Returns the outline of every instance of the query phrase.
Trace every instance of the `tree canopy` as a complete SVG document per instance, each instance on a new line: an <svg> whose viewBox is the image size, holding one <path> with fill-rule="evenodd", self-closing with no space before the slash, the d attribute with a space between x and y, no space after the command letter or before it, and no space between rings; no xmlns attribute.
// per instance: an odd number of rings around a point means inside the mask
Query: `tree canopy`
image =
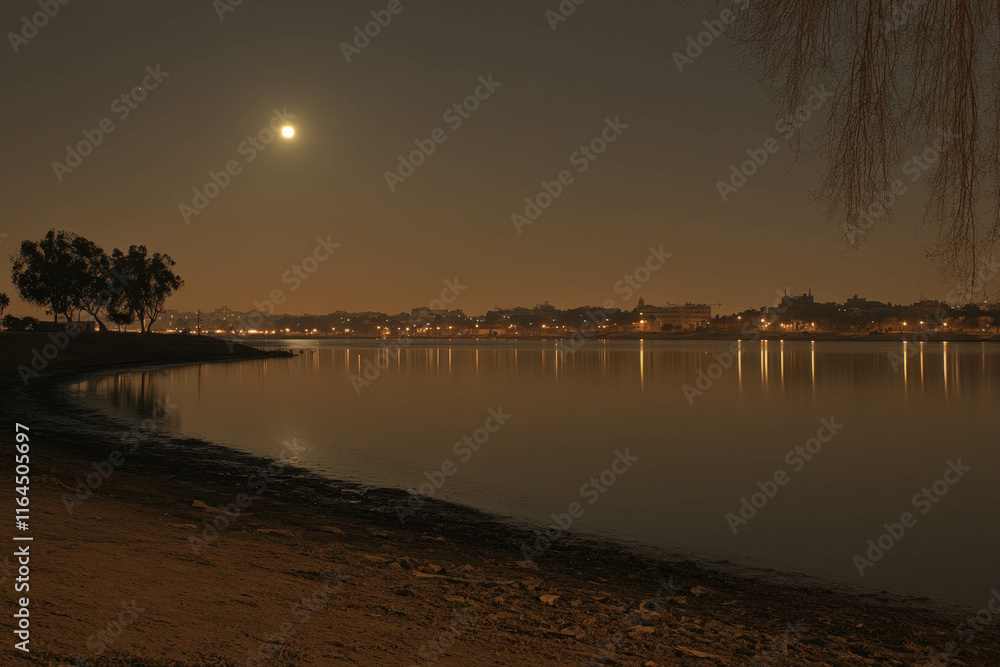
<svg viewBox="0 0 1000 667"><path fill-rule="evenodd" d="M94 244L70 232L50 230L41 241L23 240L18 251L12 258L12 282L21 298L28 302L41 306L57 321L60 315L70 321L94 278L91 273L94 254L104 253Z"/></svg>
<svg viewBox="0 0 1000 667"><path fill-rule="evenodd" d="M166 299L183 285L183 280L172 271L175 263L167 254L155 253L149 256L145 246L131 246L127 253L116 248L110 256L97 244L71 232L50 230L41 241L23 241L12 259L12 281L20 296L26 301L43 307L57 322L60 315L70 321L81 312L87 312L103 331L107 328L102 317L119 326L127 326L138 319L141 331L148 333L162 310Z"/></svg>
<svg viewBox="0 0 1000 667"><path fill-rule="evenodd" d="M143 245L131 245L127 253L114 249L111 260L113 269L125 279L125 287L121 294L122 300L114 302L113 311L116 321L129 317L126 312L138 320L142 331L149 332L161 312L168 297L183 286L184 281L172 271L175 263L169 255L158 253L147 256L147 248Z"/></svg>

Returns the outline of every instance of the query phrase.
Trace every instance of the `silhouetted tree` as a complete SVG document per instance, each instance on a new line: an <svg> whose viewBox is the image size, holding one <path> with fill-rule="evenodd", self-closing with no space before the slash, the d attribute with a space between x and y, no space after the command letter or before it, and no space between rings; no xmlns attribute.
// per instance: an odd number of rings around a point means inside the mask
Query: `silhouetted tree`
<svg viewBox="0 0 1000 667"><path fill-rule="evenodd" d="M107 328L100 317L111 297L115 281L110 271L110 259L102 248L88 239L70 232L50 230L40 242L22 241L18 254L13 257L12 280L24 300L43 306L57 319L60 314L71 320L76 312L88 312L102 331Z"/></svg>
<svg viewBox="0 0 1000 667"><path fill-rule="evenodd" d="M11 280L19 295L26 301L43 307L58 322L58 315L63 315L68 321L72 319L71 308L71 279L74 272L73 245L74 234L62 231L50 230L40 242L22 241L18 252L11 257L12 265Z"/></svg>
<svg viewBox="0 0 1000 667"><path fill-rule="evenodd" d="M76 236L73 240L72 247L74 255L74 269L70 299L70 305L77 312L87 312L94 320L102 331L108 329L101 318L112 295L111 288L115 282L110 271L110 258L100 246L80 236Z"/></svg>
<svg viewBox="0 0 1000 667"><path fill-rule="evenodd" d="M125 285L121 293L121 301L113 301L112 310L124 318L126 313L130 314L139 322L142 333L150 333L152 326L162 311L166 299L175 291L181 288L185 282L171 270L176 265L169 255L157 253L147 257L147 247L132 245L126 254L116 248L111 256L112 268L124 278Z"/></svg>
<svg viewBox="0 0 1000 667"><path fill-rule="evenodd" d="M8 306L9 308L10 301L8 295L4 293L0 293L0 317Z"/></svg>
<svg viewBox="0 0 1000 667"><path fill-rule="evenodd" d="M830 163L818 198L827 202L830 214L843 223L848 247L860 246L874 223L891 220L896 188L913 180L899 171L916 152L929 167L910 166L928 172L921 180L928 192L924 221L937 232L929 254L965 285L968 298L981 286L980 266L1000 238L1000 51L998 47L1000 4L995 0L946 0L899 2L892 0L776 0L752 3L731 28L735 43L782 104L782 114L794 114L808 100L813 85L825 85L833 96L825 105L825 130L816 135L814 146Z"/></svg>

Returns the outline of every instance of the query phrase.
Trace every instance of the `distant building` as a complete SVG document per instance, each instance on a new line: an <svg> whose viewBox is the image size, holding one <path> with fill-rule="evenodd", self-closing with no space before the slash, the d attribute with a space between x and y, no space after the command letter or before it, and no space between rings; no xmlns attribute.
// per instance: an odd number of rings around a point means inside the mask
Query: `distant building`
<svg viewBox="0 0 1000 667"><path fill-rule="evenodd" d="M809 307L815 305L815 300L810 288L808 293L796 296L794 295L788 295L787 291L782 299L782 304L789 306Z"/></svg>
<svg viewBox="0 0 1000 667"><path fill-rule="evenodd" d="M862 314L873 310L877 310L887 308L887 304L877 301L871 301L865 298L860 297L856 294L845 302L845 307L848 312L854 314Z"/></svg>
<svg viewBox="0 0 1000 667"><path fill-rule="evenodd" d="M948 305L939 301L923 299L913 304L909 309L914 316L926 321L936 319L943 316L949 309Z"/></svg>
<svg viewBox="0 0 1000 667"><path fill-rule="evenodd" d="M681 305L650 306L640 297L636 311L638 317L637 328L642 331L680 330L694 328L709 323L712 317L710 305L688 303Z"/></svg>

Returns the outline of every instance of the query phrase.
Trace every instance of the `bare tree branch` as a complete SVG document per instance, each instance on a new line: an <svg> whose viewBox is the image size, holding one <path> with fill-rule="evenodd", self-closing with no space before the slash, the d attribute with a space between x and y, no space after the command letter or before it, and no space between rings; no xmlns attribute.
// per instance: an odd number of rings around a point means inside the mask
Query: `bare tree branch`
<svg viewBox="0 0 1000 667"><path fill-rule="evenodd" d="M934 233L929 255L968 288L967 299L979 288L980 265L992 254L1000 235L1000 1L984 0L757 0L732 28L733 43L742 50L746 64L759 69L762 80L782 106L781 113L791 113L801 105L811 86L821 82L834 91L824 130L813 142L815 150L828 160L828 169L816 197L826 204L829 215L843 225L848 249L863 244L873 223L891 222L896 190L917 179L928 191L923 221ZM913 154L920 156L912 180L899 172Z"/></svg>

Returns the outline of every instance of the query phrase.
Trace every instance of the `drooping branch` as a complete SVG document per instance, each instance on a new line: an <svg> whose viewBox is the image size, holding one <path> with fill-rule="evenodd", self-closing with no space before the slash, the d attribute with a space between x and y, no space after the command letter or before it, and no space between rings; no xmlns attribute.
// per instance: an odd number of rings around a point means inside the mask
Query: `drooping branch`
<svg viewBox="0 0 1000 667"><path fill-rule="evenodd" d="M923 187L927 197L923 222L933 231L929 253L950 274L968 286L967 299L993 274L983 272L1000 237L1000 4L994 0L756 0L732 27L731 36L744 55L744 64L756 69L781 106L781 114L795 113L817 82L826 85L834 94L826 109L826 125L810 144L829 164L817 197L844 229L847 248L861 246L872 226L891 221L895 202L904 194Z"/></svg>

